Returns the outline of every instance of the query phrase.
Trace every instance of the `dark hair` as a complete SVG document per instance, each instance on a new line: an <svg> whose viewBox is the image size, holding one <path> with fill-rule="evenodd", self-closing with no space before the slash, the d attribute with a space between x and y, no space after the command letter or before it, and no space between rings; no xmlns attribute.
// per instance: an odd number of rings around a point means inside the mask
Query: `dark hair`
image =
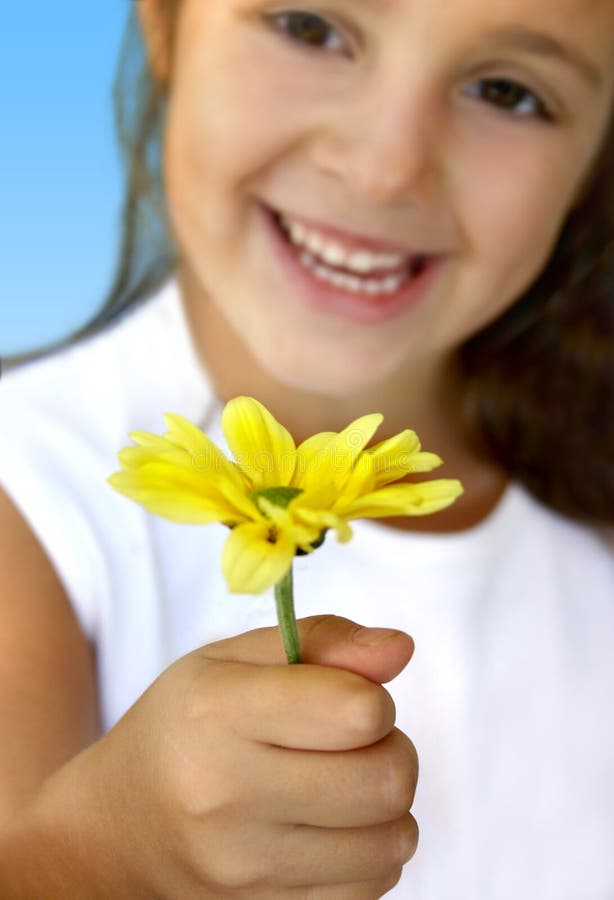
<svg viewBox="0 0 614 900"><path fill-rule="evenodd" d="M614 182L608 168L614 152L614 119L598 154L582 199L569 215L548 264L529 290L502 316L462 345L458 355L459 378L464 385L464 415L490 453L537 497L563 514L595 523L611 522L614 516L614 379L612 350L614 266L612 223L614 219ZM151 76L135 11L131 9L114 86L117 132L126 168L126 188L118 266L109 296L94 319L74 334L43 351L14 358L17 363L64 348L118 321L123 313L146 301L167 279L175 268L176 258L161 179L161 143L166 116L166 91ZM167 35L172 49L179 0L167 0L160 6L167 17Z"/></svg>
<svg viewBox="0 0 614 900"><path fill-rule="evenodd" d="M579 203L568 216L548 265L526 293L504 315L467 341L459 352L460 379L465 382L464 409L467 420L476 425L489 452L539 499L568 516L594 523L614 523L614 235L614 182L609 167L614 154L614 125L613 120L598 155L588 187Z"/></svg>

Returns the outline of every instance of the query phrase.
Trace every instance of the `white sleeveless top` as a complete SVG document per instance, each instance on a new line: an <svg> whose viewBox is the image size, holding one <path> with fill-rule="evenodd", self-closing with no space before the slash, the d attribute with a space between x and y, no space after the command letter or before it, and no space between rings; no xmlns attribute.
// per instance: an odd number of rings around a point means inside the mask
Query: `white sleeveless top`
<svg viewBox="0 0 614 900"><path fill-rule="evenodd" d="M388 686L397 706L397 725L412 738L420 758L420 776L413 811L421 829L419 848L390 897L411 900L613 900L614 880L614 561L601 536L546 509L514 484L487 520L465 532L442 535L395 531L370 520L355 521L353 541L342 547L330 535L318 553L295 560L295 600L298 617L331 612L367 625L393 626L411 633L417 649L405 671ZM222 525L179 525L151 515L110 488L104 479L118 468L117 453L133 430L164 431L163 412L177 412L198 424L227 451L220 425L221 405L195 354L174 279L156 296L103 333L63 353L4 374L0 383L0 481L27 519L56 568L83 631L96 646L103 725L109 729L157 675L176 658L206 643L276 622L272 589L259 596L228 595L219 562L227 531Z"/></svg>

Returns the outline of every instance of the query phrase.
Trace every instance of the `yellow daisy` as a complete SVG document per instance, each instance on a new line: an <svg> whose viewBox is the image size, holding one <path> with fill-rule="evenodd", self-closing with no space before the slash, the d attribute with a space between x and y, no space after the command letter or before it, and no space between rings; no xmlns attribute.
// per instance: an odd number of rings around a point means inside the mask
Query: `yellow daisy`
<svg viewBox="0 0 614 900"><path fill-rule="evenodd" d="M239 396L225 405L222 418L223 433L235 460L230 460L201 430L178 414L166 414L164 418L168 431L162 436L140 431L129 434L136 446L126 447L117 454L122 468L107 480L118 491L154 513L177 522L199 524L221 522L231 529L223 550L222 567L230 592L258 594L291 576L293 556L312 552L323 540L327 530L333 529L341 543L353 537L348 521L355 518L421 515L433 513L450 505L463 492L459 481L446 478L418 483L396 483L407 474L431 471L443 462L435 454L423 452L415 432L407 430L366 450L384 417L374 413L355 420L342 431L315 434L297 447L291 435L257 399Z"/></svg>

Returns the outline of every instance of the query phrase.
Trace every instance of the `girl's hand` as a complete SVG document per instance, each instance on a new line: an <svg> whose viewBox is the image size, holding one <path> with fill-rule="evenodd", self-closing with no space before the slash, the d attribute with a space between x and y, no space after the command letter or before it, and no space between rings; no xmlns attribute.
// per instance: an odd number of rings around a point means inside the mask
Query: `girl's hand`
<svg viewBox="0 0 614 900"><path fill-rule="evenodd" d="M394 702L381 684L399 674L413 653L413 640L401 632L370 632L345 619L322 615L299 622L305 664L285 666L277 629L262 629L207 646L186 656L167 669L108 734L81 756L82 765L88 766L104 798L103 819L112 848L109 888L115 898L162 898L170 900L309 898L313 900L370 900L384 895L399 879L402 866L416 850L417 826L410 812L418 771L416 752L409 739L394 727ZM115 884L113 871L123 873Z"/></svg>

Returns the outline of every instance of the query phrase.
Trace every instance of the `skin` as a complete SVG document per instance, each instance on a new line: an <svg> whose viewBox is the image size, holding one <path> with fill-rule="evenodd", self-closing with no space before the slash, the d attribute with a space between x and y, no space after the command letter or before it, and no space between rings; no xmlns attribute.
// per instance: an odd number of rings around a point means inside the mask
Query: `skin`
<svg viewBox="0 0 614 900"><path fill-rule="evenodd" d="M606 53L613 27L611 4L587 0L391 2L385 12L345 1L344 15L364 47L354 61L316 63L256 28L253 13L269 4L183 0L175 66L165 54L160 0L141 0L139 7L156 76L174 82L165 161L171 206L181 247L184 299L198 349L212 370L223 397L253 391L300 437L305 432L338 427L369 409L384 411L390 433L411 425L445 446L478 495L493 497L492 483L479 491L476 460L463 451L454 418L450 360L457 343L506 307L534 276L546 258L562 220L581 188L611 104L612 76ZM394 706L383 685L404 668L413 652L413 640L400 632L368 634L353 622L321 616L299 623L307 666L285 667L276 630L264 629L204 647L171 665L106 736L99 738L93 651L79 630L61 584L32 532L5 494L0 490L0 704L5 740L0 745L0 893L8 900L36 897L201 900L224 897L275 900L370 900L389 891L417 845L417 826L410 813L419 766L412 742L394 727ZM258 197L318 217L344 220L381 237L441 241L451 253L447 272L426 303L393 327L360 328L284 308L284 285L264 254L253 211ZM505 53L506 64L535 70L564 101L565 115L556 129L533 123L509 123L456 91L473 65L493 58L483 27L522 20L570 38L596 61L604 87L589 90L566 70ZM327 11L340 12L342 0L329 0ZM259 105L271 115L252 116Z"/></svg>
<svg viewBox="0 0 614 900"><path fill-rule="evenodd" d="M611 3L580 0L461 0L356 4L341 0L319 4L316 11L333 26L324 49L306 49L263 22L262 14L302 7L244 0L219 3L183 0L173 58L163 56L156 0L139 4L160 81L173 77L165 145L165 179L171 215L180 251L182 292L196 347L224 401L244 392L259 397L299 440L318 430L338 430L365 411L382 411L386 420L378 439L412 426L428 448L445 457L446 466L435 475L462 478L466 496L447 512L428 520L400 520L402 527L447 530L473 525L493 508L507 477L479 452L460 420L453 362L457 346L509 307L544 268L565 218L579 194L607 124L612 104L613 70L610 52L614 15ZM423 301L389 322L370 327L306 309L289 298L290 286L271 255L256 212L258 202L414 247L447 253L446 269ZM594 63L602 82L596 86L572 66L548 56L496 44L491 30L520 23L567 43ZM525 86L547 105L555 121L539 119L530 104L514 114L474 94L486 79L503 78Z"/></svg>
<svg viewBox="0 0 614 900"><path fill-rule="evenodd" d="M27 526L0 490L0 534L12 536L0 542L3 579L0 589L0 702L6 739L0 747L0 891L4 900L47 898L106 900L218 900L223 897L251 900L372 900L385 894L399 879L402 866L416 851L418 827L410 813L418 772L417 754L409 739L394 727L395 707L383 684L399 674L413 654L413 640L399 631L367 630L345 619L319 616L299 622L305 665L285 666L277 629L262 629L203 647L172 664L104 737L96 740L95 684L88 647L76 626L60 584Z"/></svg>

